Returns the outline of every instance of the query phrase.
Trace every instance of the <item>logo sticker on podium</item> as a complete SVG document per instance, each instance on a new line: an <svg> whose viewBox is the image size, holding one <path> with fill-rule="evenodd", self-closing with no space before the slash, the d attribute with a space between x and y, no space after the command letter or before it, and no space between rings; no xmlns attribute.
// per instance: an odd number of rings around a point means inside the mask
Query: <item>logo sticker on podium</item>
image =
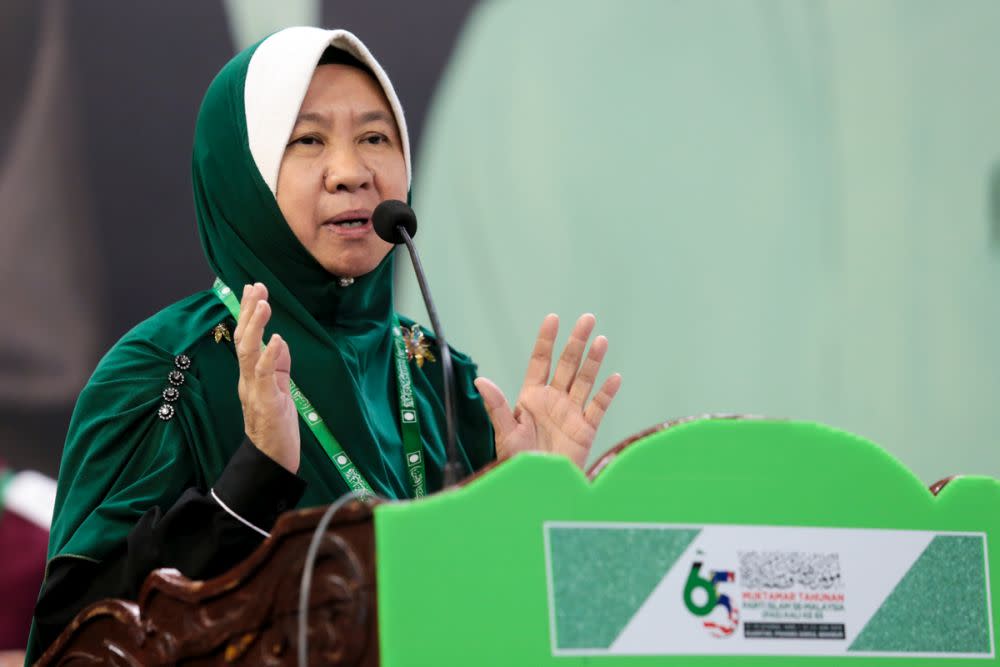
<svg viewBox="0 0 1000 667"><path fill-rule="evenodd" d="M544 526L552 655L777 655L794 656L994 658L985 533L763 526L547 522Z"/></svg>

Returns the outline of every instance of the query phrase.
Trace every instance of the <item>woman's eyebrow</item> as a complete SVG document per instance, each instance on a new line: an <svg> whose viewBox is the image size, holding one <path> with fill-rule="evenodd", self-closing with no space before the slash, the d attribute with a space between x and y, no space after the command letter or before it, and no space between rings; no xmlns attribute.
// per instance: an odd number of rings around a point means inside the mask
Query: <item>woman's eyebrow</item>
<svg viewBox="0 0 1000 667"><path fill-rule="evenodd" d="M298 115L296 119L296 124L303 122L313 122L325 125L330 125L330 120L327 115L317 112L303 112Z"/></svg>
<svg viewBox="0 0 1000 667"><path fill-rule="evenodd" d="M382 121L391 124L393 123L393 116L383 110L371 110L362 113L358 116L357 123L362 124L378 121ZM329 126L331 123L331 118L326 114L313 111L307 111L299 114L296 119L296 124L304 122L314 122L320 124Z"/></svg>
<svg viewBox="0 0 1000 667"><path fill-rule="evenodd" d="M393 117L388 113L382 110L372 110L362 113L358 118L358 123L361 124L378 121L383 121L390 124L393 124Z"/></svg>

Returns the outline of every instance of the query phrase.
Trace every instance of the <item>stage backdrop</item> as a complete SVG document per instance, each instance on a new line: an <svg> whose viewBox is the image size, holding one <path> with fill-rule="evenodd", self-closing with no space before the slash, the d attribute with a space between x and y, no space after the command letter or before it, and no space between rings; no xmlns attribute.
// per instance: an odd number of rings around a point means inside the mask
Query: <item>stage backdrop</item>
<svg viewBox="0 0 1000 667"><path fill-rule="evenodd" d="M607 365L624 373L625 385L600 437L598 449L667 416L723 410L820 420L882 442L927 480L958 471L1000 475L996 403L1000 392L1000 140L999 5L991 0L880 0L865 2L771 0L487 1L378 1L153 0L5 0L0 9L0 298L6 329L0 340L0 457L54 474L72 401L102 354L127 329L159 308L209 283L195 231L189 181L190 141L200 97L212 76L235 50L283 26L304 23L349 27L365 38L395 79L416 137L415 205L422 222L418 240L452 338L514 397L538 322L550 310L571 321L580 311L595 311L612 344ZM399 297L402 310L423 317L415 286L404 269Z"/></svg>
<svg viewBox="0 0 1000 667"><path fill-rule="evenodd" d="M887 447L926 480L964 471L1000 476L1000 181L1000 39L1000 5L993 0L939 1L631 0L627 2L511 0L482 4L468 23L436 96L416 171L414 204L421 218L419 242L451 341L474 354L482 371L515 396L538 323L551 310L569 323L583 311L593 311L611 344L606 366L624 373L624 386L601 434L598 449L665 417L728 410L822 421L863 435ZM404 311L422 312L414 285L400 298Z"/></svg>

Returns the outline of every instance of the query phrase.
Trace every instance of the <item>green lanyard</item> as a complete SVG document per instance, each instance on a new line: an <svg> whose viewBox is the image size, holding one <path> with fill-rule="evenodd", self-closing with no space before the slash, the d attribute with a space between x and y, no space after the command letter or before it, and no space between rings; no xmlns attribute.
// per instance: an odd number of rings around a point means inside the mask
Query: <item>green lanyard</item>
<svg viewBox="0 0 1000 667"><path fill-rule="evenodd" d="M399 399L400 421L402 428L405 461L414 498L426 496L424 456L406 349L398 317L394 313L392 333ZM332 433L324 421L293 380L289 380L291 396L301 417L320 443L349 487L356 493L359 499L364 500L374 497L374 491ZM214 292L226 306L235 319L239 319L240 305L235 295L220 279L216 278L213 287Z"/></svg>

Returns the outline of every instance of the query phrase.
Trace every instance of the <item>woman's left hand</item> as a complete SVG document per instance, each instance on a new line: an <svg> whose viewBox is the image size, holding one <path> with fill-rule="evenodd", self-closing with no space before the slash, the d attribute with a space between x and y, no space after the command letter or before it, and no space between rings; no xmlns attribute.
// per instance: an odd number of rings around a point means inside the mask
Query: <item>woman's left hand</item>
<svg viewBox="0 0 1000 667"><path fill-rule="evenodd" d="M553 314L543 320L528 367L525 380L513 412L500 388L487 378L477 378L474 383L481 394L494 429L498 460L502 460L522 451L538 450L566 455L582 468L591 449L598 427L621 385L621 376L615 373L606 380L593 398L587 403L609 344L604 336L598 336L591 345L584 360L584 352L595 324L594 315L586 314L579 318L560 357L550 381L552 355L559 324L558 317Z"/></svg>

